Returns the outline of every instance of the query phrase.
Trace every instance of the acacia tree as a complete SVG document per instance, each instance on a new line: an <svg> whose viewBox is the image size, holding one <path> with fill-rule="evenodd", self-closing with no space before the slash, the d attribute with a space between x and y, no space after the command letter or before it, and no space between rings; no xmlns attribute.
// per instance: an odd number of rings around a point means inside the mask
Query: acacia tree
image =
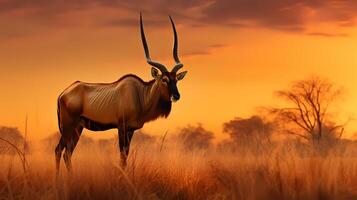
<svg viewBox="0 0 357 200"><path fill-rule="evenodd" d="M218 144L218 149L222 151L238 152L243 153L249 152L258 155L261 153L266 152L271 150L273 146L273 142L271 139L275 130L275 124L268 120L264 117L259 115L254 115L247 118L237 117L223 124L223 132L229 135L229 138L222 141Z"/></svg>
<svg viewBox="0 0 357 200"><path fill-rule="evenodd" d="M331 114L329 113L332 102L333 104L341 95L341 90L328 80L317 77L311 77L310 79L294 82L288 90L281 90L276 92L277 96L282 98L288 102L287 107L273 109L273 111L284 124L292 124L285 131L286 133L295 135L305 139L308 141L317 142L324 138L330 139L332 138L336 139L341 137L343 133L343 125L336 125Z"/></svg>
<svg viewBox="0 0 357 200"><path fill-rule="evenodd" d="M243 118L237 117L223 124L223 132L228 133L230 137L231 140L236 143L249 144L250 142L265 141L266 141L270 140L270 138L275 128L273 123L266 121L265 120L265 119L260 116L256 115L255 115L248 118Z"/></svg>
<svg viewBox="0 0 357 200"><path fill-rule="evenodd" d="M214 133L205 129L201 124L199 124L195 126L189 125L181 129L179 133L177 135L177 139L182 143L183 147L187 150L208 150L211 146L212 148L212 144L214 137Z"/></svg>

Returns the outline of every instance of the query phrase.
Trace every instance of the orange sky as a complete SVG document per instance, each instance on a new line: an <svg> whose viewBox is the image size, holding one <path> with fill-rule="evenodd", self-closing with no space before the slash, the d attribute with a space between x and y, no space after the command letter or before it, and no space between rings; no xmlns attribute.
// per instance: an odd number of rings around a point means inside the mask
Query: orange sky
<svg viewBox="0 0 357 200"><path fill-rule="evenodd" d="M288 87L291 81L307 78L313 74L328 78L345 89L345 95L339 105L340 121L357 116L357 68L357 30L355 25L356 1L335 1L331 0L319 1L288 1L275 0L271 1L257 0L248 1L240 0L226 0L207 3L203 0L187 1L169 1L157 0L140 2L102 1L89 0L67 3L58 0L50 1L40 1L36 4L5 0L0 2L0 125L15 126L23 130L26 112L29 117L29 134L31 138L43 138L57 130L56 100L61 91L76 80L88 82L111 82L128 73L134 73L146 80L151 79L150 66L146 64L140 38L138 25L139 11L143 11L147 37L152 57L156 60L171 66L174 62L172 56L172 31L166 14L171 14L176 22L180 40L179 47L180 58L189 74L178 84L182 99L174 105L169 119L161 119L145 125L144 130L150 133L161 135L167 131L174 132L177 128L190 124L202 123L207 129L220 134L223 123L235 117L247 117L256 112L257 107L278 104L274 91ZM347 128L347 134L357 133L357 122L352 119Z"/></svg>

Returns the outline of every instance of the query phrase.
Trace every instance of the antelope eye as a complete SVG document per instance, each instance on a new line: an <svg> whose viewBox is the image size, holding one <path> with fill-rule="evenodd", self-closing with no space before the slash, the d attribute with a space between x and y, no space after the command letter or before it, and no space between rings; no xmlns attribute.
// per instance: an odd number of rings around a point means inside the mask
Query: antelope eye
<svg viewBox="0 0 357 200"><path fill-rule="evenodd" d="M164 83L168 83L168 79L164 79L162 80Z"/></svg>

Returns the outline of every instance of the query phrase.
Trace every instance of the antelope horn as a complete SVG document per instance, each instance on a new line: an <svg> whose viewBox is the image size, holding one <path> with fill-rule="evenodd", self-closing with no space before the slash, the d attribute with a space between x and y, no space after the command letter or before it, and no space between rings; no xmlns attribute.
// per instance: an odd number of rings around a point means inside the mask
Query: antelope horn
<svg viewBox="0 0 357 200"><path fill-rule="evenodd" d="M144 49L147 62L149 64L157 68L163 73L168 71L165 66L157 62L151 60L148 47L146 40L145 34L144 31L142 19L142 15L140 12L140 23L141 37Z"/></svg>
<svg viewBox="0 0 357 200"><path fill-rule="evenodd" d="M180 61L178 57L178 39L176 30L175 25L171 17L172 16L169 16L172 26L174 34L174 39L173 56L176 63L175 67L172 69L172 73L173 72L177 73L176 72L183 67L183 65Z"/></svg>

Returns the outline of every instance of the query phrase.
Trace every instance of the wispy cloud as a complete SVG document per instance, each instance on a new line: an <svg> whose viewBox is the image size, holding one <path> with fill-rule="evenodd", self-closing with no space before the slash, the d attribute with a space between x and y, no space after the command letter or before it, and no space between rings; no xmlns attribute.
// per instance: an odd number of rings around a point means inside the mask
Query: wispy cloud
<svg viewBox="0 0 357 200"><path fill-rule="evenodd" d="M202 56L209 55L211 54L213 50L226 47L229 45L223 44L210 44L212 45L208 45L205 49L197 50L192 51L184 54L183 56L189 56L187 57L196 56Z"/></svg>
<svg viewBox="0 0 357 200"><path fill-rule="evenodd" d="M317 32L309 32L311 33L307 33L306 35L313 36L328 37L345 37L349 36L348 34L344 33L335 33L337 34L333 33Z"/></svg>
<svg viewBox="0 0 357 200"><path fill-rule="evenodd" d="M283 0L217 0L208 2L203 0L146 0L142 1L136 0L130 1L118 0L120 1L108 0L103 1L95 0L82 0L68 1L54 0L50 1L40 0L35 3L30 1L14 0L6 0L0 2L1 20L18 18L25 19L30 24L36 24L40 26L53 26L71 21L76 21L70 23L83 23L81 20L81 14L91 10L96 10L95 14L89 15L91 21L96 25L100 24L100 27L121 26L125 27L137 26L137 16L140 11L146 13L150 12L150 15L156 17L144 21L149 25L160 27L167 23L163 17L169 15L173 15L178 23L182 23L186 26L192 26L196 27L205 26L222 26L234 28L251 27L261 27L290 32L300 32L305 33L308 25L311 21L317 22L331 23L341 27L345 27L354 26L357 15L357 2L353 0L335 1L337 0L293 0L289 1ZM331 37L348 35L331 33L326 34L317 32L315 33L306 33L309 35ZM118 10L107 17L107 9ZM76 17L69 18L67 17L76 12Z"/></svg>
<svg viewBox="0 0 357 200"><path fill-rule="evenodd" d="M109 26L116 27L130 26L134 27L138 27L139 25L139 20L138 18L134 19L133 18L131 19L116 19L100 23L99 25ZM145 19L144 22L144 24L152 27L159 27L166 26L170 23L169 22L167 19L166 21L162 20L151 20Z"/></svg>

